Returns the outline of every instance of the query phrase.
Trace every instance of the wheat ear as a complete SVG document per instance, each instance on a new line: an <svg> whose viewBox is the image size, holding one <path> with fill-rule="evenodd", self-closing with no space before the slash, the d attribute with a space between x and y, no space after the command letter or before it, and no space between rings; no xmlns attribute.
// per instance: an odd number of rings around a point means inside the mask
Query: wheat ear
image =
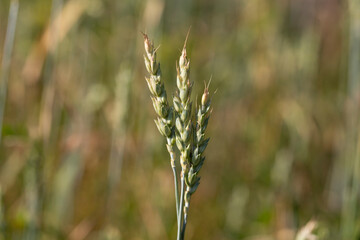
<svg viewBox="0 0 360 240"><path fill-rule="evenodd" d="M167 99L167 96L164 84L161 80L161 73L160 64L156 60L156 52L158 48L155 49L153 42L150 41L147 35L143 33L144 39L145 50L146 54L144 56L145 65L150 77L145 77L147 83L151 93L151 97L153 105L158 117L155 121L155 123L160 133L165 137L167 141L166 145L168 151L170 155L171 166L173 171L175 188L176 210L177 214L179 211L179 201L177 172L175 162L175 156L174 149L175 139L174 124L175 116L174 112L173 107L169 106ZM178 229L180 226L180 222L178 222Z"/></svg>
<svg viewBox="0 0 360 240"><path fill-rule="evenodd" d="M169 152L174 175L177 218L178 227L177 236L177 240L183 240L186 227L191 195L195 192L200 182L199 172L204 162L205 158L203 154L210 138L205 138L205 132L211 112L210 108L211 100L208 89L210 83L206 85L197 111L195 112L196 116L192 120L192 109L191 94L193 83L190 82L190 62L187 56L186 48L187 36L177 66L177 79L176 84L178 90L173 98L174 108L169 106L165 89L161 79L161 74L160 65L156 60L156 50L146 34L143 33L146 53L144 56L146 68L151 77L146 78L151 94L151 98L158 117L155 122L161 134L167 138L167 148ZM175 142L180 152L181 177L180 186L180 199L178 195L178 189L177 176L175 162L175 155L173 149Z"/></svg>
<svg viewBox="0 0 360 240"><path fill-rule="evenodd" d="M190 69L190 62L187 56L186 47L186 40L177 65L177 86L178 90L173 100L176 113L176 119L175 123L176 129L176 144L181 154L180 157L181 170L180 199L180 205L178 215L178 222L182 222L182 212L184 201L184 188L186 176L189 170L190 157L192 149L191 136L192 134L191 112L192 105L190 97L191 96L192 84L189 77ZM177 239L180 240L181 234L181 230L182 229L178 228L178 232Z"/></svg>
<svg viewBox="0 0 360 240"><path fill-rule="evenodd" d="M205 137L205 131L207 127L211 112L210 108L211 100L209 93L209 89L210 80L208 85L205 84L204 92L203 92L200 105L197 112L195 125L193 125L193 147L189 165L190 166L189 170L186 175L185 181L186 185L186 189L184 199L185 203L184 208L184 217L182 231L182 240L184 237L187 221L188 213L190 205L190 199L191 195L195 192L197 188L200 183L200 178L198 175L201 168L204 162L205 158L203 154L207 146L210 139Z"/></svg>

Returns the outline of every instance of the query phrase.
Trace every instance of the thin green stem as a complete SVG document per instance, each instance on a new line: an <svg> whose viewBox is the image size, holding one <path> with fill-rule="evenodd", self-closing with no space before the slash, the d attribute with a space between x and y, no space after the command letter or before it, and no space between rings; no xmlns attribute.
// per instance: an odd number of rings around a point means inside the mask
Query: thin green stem
<svg viewBox="0 0 360 240"><path fill-rule="evenodd" d="M177 173L175 165L174 167L173 165L172 169L174 177L175 194L176 206L176 211L178 217L179 209L179 199L178 184ZM180 222L178 222L178 229L180 226Z"/></svg>
<svg viewBox="0 0 360 240"><path fill-rule="evenodd" d="M171 143L171 139L168 138L167 141L168 141L167 148L170 156L170 160L173 173L174 177L175 194L176 206L176 216L178 216L179 206L179 198L178 181L177 172L175 162L175 154L173 150L173 146ZM180 224L178 221L178 226L179 228Z"/></svg>
<svg viewBox="0 0 360 240"><path fill-rule="evenodd" d="M177 240L182 240L181 235L181 229L180 225L182 218L182 212L184 200L184 183L185 181L183 172L182 171L181 178L181 192L180 201L180 205L178 213L178 223L179 223L178 225Z"/></svg>

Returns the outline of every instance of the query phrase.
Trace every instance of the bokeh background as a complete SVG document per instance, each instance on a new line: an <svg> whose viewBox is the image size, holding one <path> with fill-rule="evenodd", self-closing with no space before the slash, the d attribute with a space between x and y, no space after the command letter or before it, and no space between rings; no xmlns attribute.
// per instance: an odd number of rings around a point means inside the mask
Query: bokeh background
<svg viewBox="0 0 360 240"><path fill-rule="evenodd" d="M204 82L212 77L211 92L218 91L213 96L213 111L207 132L211 140L206 152L206 161L201 171L201 183L191 202L187 239L208 239L285 240L294 239L297 232L311 220L318 222L314 233L318 239L350 240L359 238L360 144L359 140L360 78L360 1L354 0L142 0L0 0L0 128L0 185L1 189L0 230L2 239L120 239L124 240L159 239L176 239L176 220L172 173L164 139L159 134L153 121L155 116L146 82L141 31L146 32L159 46L158 55L169 100L175 88L175 65L189 28L188 52L191 60L191 79L194 83L193 98L203 90Z"/></svg>

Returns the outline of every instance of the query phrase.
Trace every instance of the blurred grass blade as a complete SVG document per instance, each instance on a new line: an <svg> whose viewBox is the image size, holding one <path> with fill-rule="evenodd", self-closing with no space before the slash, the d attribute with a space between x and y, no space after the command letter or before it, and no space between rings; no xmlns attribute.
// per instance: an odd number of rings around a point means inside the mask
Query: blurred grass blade
<svg viewBox="0 0 360 240"><path fill-rule="evenodd" d="M43 76L44 80L44 88L42 92L41 103L41 109L39 119L39 131L40 135L43 139L44 145L45 150L49 149L49 136L54 128L52 125L54 108L55 94L55 83L53 72L57 71L56 70L57 58L57 54L58 46L53 50L53 54L54 61L50 61L47 57L44 64L44 72ZM61 10L63 4L63 0L53 0L52 3L50 22L51 29L49 29L50 33L49 35L52 43L56 43L58 40L59 29L63 21L54 24L56 20L57 16Z"/></svg>
<svg viewBox="0 0 360 240"><path fill-rule="evenodd" d="M35 142L31 150L30 155L28 159L26 168L25 169L24 177L25 193L25 197L26 205L28 213L28 221L26 235L26 240L34 240L38 239L39 222L40 210L40 174L41 172L40 167L42 154L41 153L41 147L39 143Z"/></svg>
<svg viewBox="0 0 360 240"><path fill-rule="evenodd" d="M80 151L76 150L70 153L66 156L62 165L59 169L56 175L52 190L52 195L50 201L49 207L46 213L45 222L47 227L54 230L56 232L60 233L66 226L64 223L71 214L70 207L72 202L73 202L72 198L74 194L76 181L82 168L81 165L81 156Z"/></svg>
<svg viewBox="0 0 360 240"><path fill-rule="evenodd" d="M4 216L6 214L4 214L3 197L3 190L0 184L0 240L4 240L6 239L5 236L5 226L6 228Z"/></svg>
<svg viewBox="0 0 360 240"><path fill-rule="evenodd" d="M4 112L6 99L7 87L10 69L11 57L13 48L17 19L18 15L19 5L18 0L11 0L8 21L6 34L3 55L2 60L0 80L0 142L1 144L2 131Z"/></svg>
<svg viewBox="0 0 360 240"><path fill-rule="evenodd" d="M357 220L358 218L357 213L359 209L358 198L360 183L360 161L359 142L360 138L359 119L359 101L358 101L360 94L359 88L360 84L360 68L359 70L360 62L360 1L356 0L348 0L349 26L348 69L348 99L349 107L347 117L346 141L345 164L343 202L342 210L341 229L342 239L344 240L357 239L359 232Z"/></svg>
<svg viewBox="0 0 360 240"><path fill-rule="evenodd" d="M305 225L305 226L300 229L296 236L296 239L294 240L317 240L319 239L314 232L318 226L318 224L316 221L312 220Z"/></svg>
<svg viewBox="0 0 360 240"><path fill-rule="evenodd" d="M115 187L120 179L123 159L126 137L126 133L127 127L126 123L128 114L129 106L129 98L130 88L132 73L128 64L124 64L121 68L116 79L115 105L114 122L112 138L111 149L108 170L108 204L107 209L111 215L111 200L113 193Z"/></svg>
<svg viewBox="0 0 360 240"><path fill-rule="evenodd" d="M45 31L42 36L40 41L34 45L34 46L26 60L25 65L23 69L23 75L28 83L33 83L38 81L42 70L45 58L49 51L53 51L57 46L64 38L72 27L77 23L79 19L83 14L86 9L87 5L86 0L75 0L71 1L68 1L60 13L56 17L53 22ZM52 38L53 28L57 29L57 34L56 41Z"/></svg>
<svg viewBox="0 0 360 240"><path fill-rule="evenodd" d="M92 122L92 111L90 107L91 103L86 95L87 90L89 92L86 80L88 79L87 73L89 45L89 37L87 31L85 41L82 43L84 47L84 53L81 57L82 67L82 75L77 82L77 97L74 101L75 109L73 118L68 121L65 137L67 144L67 152L55 174L54 181L51 187L49 203L45 215L45 222L47 226L60 236L63 236L63 230L68 226L64 223L71 219L73 213L72 208L75 196L77 183L83 172L84 168L83 152L86 144L91 122ZM49 239L56 239L53 234Z"/></svg>

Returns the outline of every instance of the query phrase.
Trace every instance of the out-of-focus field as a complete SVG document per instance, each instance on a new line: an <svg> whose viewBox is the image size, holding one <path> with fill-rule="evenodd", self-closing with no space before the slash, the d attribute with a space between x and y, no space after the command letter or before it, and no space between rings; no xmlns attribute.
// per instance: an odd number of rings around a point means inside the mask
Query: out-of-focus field
<svg viewBox="0 0 360 240"><path fill-rule="evenodd" d="M319 239L348 240L359 239L360 144L359 140L360 78L360 4L358 0L193 0L18 0L0 0L0 126L2 130L0 141L0 185L1 189L0 230L2 239L88 239L157 240L176 239L176 220L172 173L164 140L157 130L153 120L155 116L145 78L146 72L143 61L143 42L141 31L146 32L159 46L158 55L169 100L175 88L176 74L175 64L190 26L188 50L191 61L191 79L194 83L194 95L200 95L205 82L212 77L211 92L217 91L212 100L213 110L208 129L211 140L205 153L206 161L201 171L201 184L191 200L187 239L200 239L292 240L299 229L312 219L319 223L315 232Z"/></svg>

